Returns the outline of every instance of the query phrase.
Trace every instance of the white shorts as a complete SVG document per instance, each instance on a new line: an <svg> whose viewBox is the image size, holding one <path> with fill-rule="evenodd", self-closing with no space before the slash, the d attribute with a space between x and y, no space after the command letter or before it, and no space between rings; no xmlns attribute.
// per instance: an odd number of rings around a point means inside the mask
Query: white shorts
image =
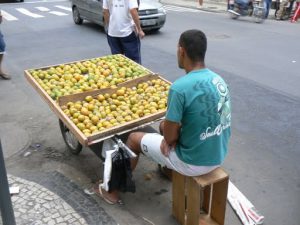
<svg viewBox="0 0 300 225"><path fill-rule="evenodd" d="M188 164L179 159L175 151L173 150L172 149L168 157L164 156L161 152L160 146L163 139L163 136L157 133L148 133L143 136L143 137L141 141L141 147L142 151L146 156L151 158L154 161L162 166L165 166L182 174L188 176L197 176L202 175L208 173L213 170L220 166L221 165L211 166L196 166Z"/></svg>

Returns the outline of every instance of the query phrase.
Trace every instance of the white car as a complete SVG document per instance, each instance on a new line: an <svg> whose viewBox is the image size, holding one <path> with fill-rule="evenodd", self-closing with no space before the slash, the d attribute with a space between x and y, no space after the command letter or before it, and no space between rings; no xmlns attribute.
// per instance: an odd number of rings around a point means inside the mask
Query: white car
<svg viewBox="0 0 300 225"><path fill-rule="evenodd" d="M142 29L145 31L153 30L151 31L158 31L165 24L166 18L166 12L162 4L155 0L140 0L139 12L138 11ZM102 12L103 10L102 8L103 0L71 0L72 4L73 19L76 24L82 24L84 20L88 20L92 22L96 23L102 26L104 25L104 20Z"/></svg>

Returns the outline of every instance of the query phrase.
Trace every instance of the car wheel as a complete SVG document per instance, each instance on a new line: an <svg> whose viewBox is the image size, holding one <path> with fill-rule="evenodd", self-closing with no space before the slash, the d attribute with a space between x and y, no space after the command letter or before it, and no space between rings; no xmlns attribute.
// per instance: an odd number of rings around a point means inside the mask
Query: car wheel
<svg viewBox="0 0 300 225"><path fill-rule="evenodd" d="M72 154L77 155L81 152L82 148L82 146L78 141L76 138L71 132L65 125L61 120L59 120L59 124L61 132L62 133L63 139L69 150Z"/></svg>
<svg viewBox="0 0 300 225"><path fill-rule="evenodd" d="M74 23L79 25L83 23L83 20L80 16L80 14L78 9L75 5L72 9Z"/></svg>

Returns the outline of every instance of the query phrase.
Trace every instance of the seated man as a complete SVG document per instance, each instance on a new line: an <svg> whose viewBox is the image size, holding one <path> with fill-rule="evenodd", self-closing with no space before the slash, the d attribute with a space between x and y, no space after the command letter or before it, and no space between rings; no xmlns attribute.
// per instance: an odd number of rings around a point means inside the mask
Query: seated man
<svg viewBox="0 0 300 225"><path fill-rule="evenodd" d="M178 66L186 71L186 75L176 80L171 86L169 91L167 112L165 121L162 122L160 127L163 131L163 136L156 133L133 132L128 136L127 144L137 155L142 153L148 156L161 165L178 172L187 176L196 176L208 173L218 167L222 164L227 153L228 143L231 132L230 128L231 122L230 97L227 86L223 79L217 74L206 68L204 62L207 46L207 42L205 34L198 30L188 30L181 34L177 49ZM97 187L96 191L100 193L104 200L112 204L120 202L117 190L109 193L104 190ZM132 170L137 166L138 156L132 160Z"/></svg>

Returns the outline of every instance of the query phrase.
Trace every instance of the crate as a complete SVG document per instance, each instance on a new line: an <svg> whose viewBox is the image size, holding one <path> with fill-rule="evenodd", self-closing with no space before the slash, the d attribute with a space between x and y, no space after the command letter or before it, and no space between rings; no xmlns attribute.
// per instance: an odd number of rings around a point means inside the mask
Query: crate
<svg viewBox="0 0 300 225"><path fill-rule="evenodd" d="M171 83L160 76L156 74L150 74L124 83L119 85L118 88L110 88L75 94L73 95L63 96L58 99L58 103L60 107L55 107L57 108L56 112L58 112L60 118L64 123L71 131L77 138L80 143L85 146L91 145L95 143L99 142L112 136L116 134L120 134L131 131L138 128L145 126L163 117L164 117L166 110L162 110L157 112L153 114L148 115L138 119L133 120L117 126L105 129L89 136L85 136L82 132L71 120L62 110L61 107L65 105L69 102L73 102L80 101L84 100L86 96L90 96L95 97L101 94L109 93L110 94L115 93L119 88L124 87L132 87L136 86L140 83L147 82L145 81L156 79L160 79L170 84Z"/></svg>

